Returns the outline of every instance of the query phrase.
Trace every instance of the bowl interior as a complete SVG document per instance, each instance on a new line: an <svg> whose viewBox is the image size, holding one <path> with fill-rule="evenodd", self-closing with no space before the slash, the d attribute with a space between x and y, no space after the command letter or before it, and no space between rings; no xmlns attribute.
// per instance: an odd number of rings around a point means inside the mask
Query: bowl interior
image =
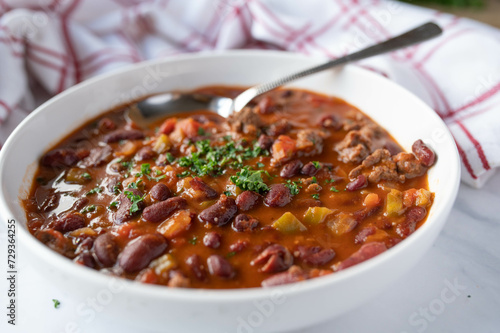
<svg viewBox="0 0 500 333"><path fill-rule="evenodd" d="M172 90L188 90L207 85L251 85L318 64L321 60L298 55L279 52L239 51L220 54L196 54L165 60L142 63L116 72L89 80L70 89L47 102L34 112L16 129L0 152L0 206L5 218L15 218L21 225L25 225L25 214L20 204L20 199L25 198L29 190L38 159L46 150L86 121L115 106L150 94ZM407 91L382 77L354 66L327 71L298 81L291 86L339 97L357 107L387 129L406 150L411 150L412 143L420 138L436 151L438 157L436 165L429 172L429 187L436 195L428 220L417 232L404 242L417 241L438 218L447 214L455 198L459 180L459 162L453 139L441 119L421 101ZM41 245L33 238L26 237L27 245L40 249ZM334 274L328 279L334 279L343 274ZM354 267L350 274L354 274L359 267ZM66 260L68 266L74 264ZM27 234L24 227L21 233Z"/></svg>

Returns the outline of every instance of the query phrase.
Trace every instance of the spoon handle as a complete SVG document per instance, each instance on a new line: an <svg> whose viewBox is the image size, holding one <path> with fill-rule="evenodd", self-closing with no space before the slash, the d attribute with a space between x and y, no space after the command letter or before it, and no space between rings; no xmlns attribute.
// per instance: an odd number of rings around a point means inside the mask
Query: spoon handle
<svg viewBox="0 0 500 333"><path fill-rule="evenodd" d="M253 87L246 90L234 99L234 111L238 113L251 100L257 96L286 84L297 79L337 66L393 51L410 46L414 44L422 42L438 36L442 33L442 29L436 24L432 22L428 22L414 29L395 37L353 53L347 55L330 61L318 66L305 70L265 83Z"/></svg>

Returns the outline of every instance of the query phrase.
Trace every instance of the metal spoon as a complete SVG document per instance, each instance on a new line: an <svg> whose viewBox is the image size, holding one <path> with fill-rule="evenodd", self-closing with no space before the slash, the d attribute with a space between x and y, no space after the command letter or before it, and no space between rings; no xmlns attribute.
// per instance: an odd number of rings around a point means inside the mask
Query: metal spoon
<svg viewBox="0 0 500 333"><path fill-rule="evenodd" d="M414 29L395 37L343 57L330 61L318 66L249 88L233 99L230 98L188 93L164 93L149 97L136 103L134 107L129 108L128 117L139 125L145 125L161 117L171 114L186 111L200 110L200 109L213 111L224 117L228 117L234 112L239 112L255 97L295 80L336 66L345 64L385 53L410 46L430 39L440 35L443 31L438 25L432 22L429 22Z"/></svg>

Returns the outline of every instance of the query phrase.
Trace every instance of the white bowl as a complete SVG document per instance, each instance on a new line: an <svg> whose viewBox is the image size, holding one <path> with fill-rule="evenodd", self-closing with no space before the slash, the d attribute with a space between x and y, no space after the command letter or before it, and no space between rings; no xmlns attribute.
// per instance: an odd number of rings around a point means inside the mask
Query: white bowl
<svg viewBox="0 0 500 333"><path fill-rule="evenodd" d="M429 187L435 194L435 200L426 223L407 239L379 256L341 272L295 284L267 289L259 288L232 290L171 289L165 287L148 285L110 277L91 269L77 265L37 241L27 230L25 213L19 201L28 193L39 158L46 150L86 121L119 104L152 93L173 90L187 90L207 85L251 85L318 64L321 60L290 53L261 51L234 51L222 53L184 55L173 58L137 64L116 72L94 78L69 89L45 103L23 121L9 138L0 153L0 208L3 223L12 218L18 222L18 240L32 258L30 264L35 265L56 284L76 295L106 299L105 313L119 321L154 330L220 332L232 331L243 332L268 331L273 332L304 327L331 318L356 307L382 291L411 268L424 254L432 244L446 221L457 194L460 176L459 160L453 138L440 118L426 105L409 92L386 79L371 72L352 66L324 72L296 82L292 86L339 97L359 108L388 130L407 151L415 140L422 139L434 149L438 157L437 162L429 172Z"/></svg>

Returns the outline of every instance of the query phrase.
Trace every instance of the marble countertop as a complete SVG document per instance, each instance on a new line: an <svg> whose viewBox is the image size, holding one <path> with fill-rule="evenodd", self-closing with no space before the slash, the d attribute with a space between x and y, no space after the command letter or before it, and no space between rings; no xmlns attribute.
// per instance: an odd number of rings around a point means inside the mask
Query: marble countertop
<svg viewBox="0 0 500 333"><path fill-rule="evenodd" d="M476 190L462 184L456 203L444 229L431 249L417 265L396 284L372 301L340 317L323 324L296 332L324 333L329 332L394 332L402 333L425 332L499 332L500 322L500 173L496 173L482 190ZM28 262L22 261L22 245L20 249L18 291L18 324L15 328L6 324L5 313L0 323L0 332L71 332L65 325L71 320L77 320L76 307L82 301L74 299L37 274ZM98 313L93 321L89 323L80 318L80 332L107 333L111 331L126 333L135 331L110 320L104 311ZM0 254L2 271L6 271L5 226L0 224ZM3 277L0 281L0 291L3 310L6 297L6 281ZM53 307L52 299L60 299L61 305L57 310Z"/></svg>

